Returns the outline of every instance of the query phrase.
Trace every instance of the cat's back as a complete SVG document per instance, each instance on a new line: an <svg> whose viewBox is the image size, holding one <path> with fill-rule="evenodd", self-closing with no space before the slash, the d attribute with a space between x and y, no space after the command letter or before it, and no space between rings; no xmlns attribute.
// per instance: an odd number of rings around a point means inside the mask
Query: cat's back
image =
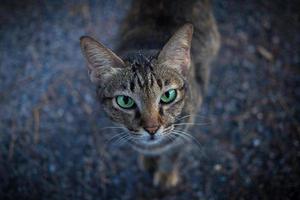
<svg viewBox="0 0 300 200"><path fill-rule="evenodd" d="M216 52L218 48L219 36L212 10L210 0L147 0L139 1L141 0L133 0L132 4L127 16L124 21L121 30L120 50L139 49L161 49L166 42L177 29L186 23L192 23L194 26L194 36L193 40L194 46L202 45L211 46L210 51ZM210 45L205 43L210 42ZM213 42L216 44L211 44Z"/></svg>
<svg viewBox="0 0 300 200"><path fill-rule="evenodd" d="M127 55L128 52L133 52L143 50L152 50L152 52L159 52L177 29L187 23L193 24L194 28L191 50L191 54L193 66L191 67L192 77L198 82L201 88L202 94L205 92L209 81L210 73L210 63L216 55L220 46L220 37L212 9L212 4L210 0L142 0L133 0L131 8L128 13L121 28L118 52L121 55Z"/></svg>

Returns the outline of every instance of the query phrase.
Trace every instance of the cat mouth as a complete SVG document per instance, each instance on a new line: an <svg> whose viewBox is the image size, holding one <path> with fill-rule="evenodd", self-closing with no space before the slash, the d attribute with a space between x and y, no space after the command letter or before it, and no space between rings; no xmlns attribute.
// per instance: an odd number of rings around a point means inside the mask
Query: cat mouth
<svg viewBox="0 0 300 200"><path fill-rule="evenodd" d="M151 135L148 140L150 142L152 142L156 140L156 139L155 135Z"/></svg>
<svg viewBox="0 0 300 200"><path fill-rule="evenodd" d="M168 150L174 147L177 140L177 136L176 135L172 135L172 131L174 128L174 126L172 125L164 129L164 131L163 134L153 135L152 135L141 141L132 141L131 144L134 149L141 153L149 155L156 155Z"/></svg>

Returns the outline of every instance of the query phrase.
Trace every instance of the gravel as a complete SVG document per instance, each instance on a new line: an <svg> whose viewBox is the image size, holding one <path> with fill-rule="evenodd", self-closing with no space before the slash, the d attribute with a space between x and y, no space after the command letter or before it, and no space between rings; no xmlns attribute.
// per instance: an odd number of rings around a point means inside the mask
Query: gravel
<svg viewBox="0 0 300 200"><path fill-rule="evenodd" d="M95 99L95 89L89 81L79 46L79 37L83 35L92 35L113 49L117 42L118 29L131 3L125 0L99 1L29 1L13 1L3 0L0 7L0 199L179 199L296 199L300 190L300 147L299 98L300 94L299 57L300 36L299 9L296 1L230 1L214 0L214 8L222 38L222 47L217 60L214 63L209 90L197 121L208 125L194 127L190 132L200 141L200 146L195 144L184 157L181 166L182 180L178 186L168 190L152 186L150 175L138 169L137 162L138 154L125 144L112 145L111 137L117 133L103 127L112 126Z"/></svg>

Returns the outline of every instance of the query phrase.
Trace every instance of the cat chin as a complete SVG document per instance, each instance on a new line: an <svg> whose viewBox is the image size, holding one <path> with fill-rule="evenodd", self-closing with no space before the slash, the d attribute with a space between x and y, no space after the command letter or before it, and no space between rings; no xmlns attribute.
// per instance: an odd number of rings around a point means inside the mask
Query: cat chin
<svg viewBox="0 0 300 200"><path fill-rule="evenodd" d="M137 146L133 146L132 145L133 149L142 154L152 156L156 156L164 153L165 152L166 152L172 149L174 145L166 145L168 146L164 146L153 148L154 149L150 148L142 148Z"/></svg>
<svg viewBox="0 0 300 200"><path fill-rule="evenodd" d="M149 143L138 144L136 143L131 145L133 149L137 151L142 154L152 156L159 155L174 148L176 146L178 146L176 142L169 142L167 143L163 141L163 139L159 141L154 143Z"/></svg>

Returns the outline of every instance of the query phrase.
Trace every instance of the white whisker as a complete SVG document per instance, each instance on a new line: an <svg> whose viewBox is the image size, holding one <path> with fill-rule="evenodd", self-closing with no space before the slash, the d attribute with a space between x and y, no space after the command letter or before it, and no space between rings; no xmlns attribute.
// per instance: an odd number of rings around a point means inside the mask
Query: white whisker
<svg viewBox="0 0 300 200"><path fill-rule="evenodd" d="M209 123L194 123L190 122L192 123L181 123L173 124L174 126L178 126L189 125L193 125L200 126L209 125Z"/></svg>
<svg viewBox="0 0 300 200"><path fill-rule="evenodd" d="M189 117L202 117L204 119L206 118L204 117L199 114L189 114L191 115L186 115L181 117L177 119L176 120L175 122Z"/></svg>
<svg viewBox="0 0 300 200"><path fill-rule="evenodd" d="M191 115L186 115L184 116L179 118L174 121L176 122L180 120L184 120L183 119L193 116Z"/></svg>
<svg viewBox="0 0 300 200"><path fill-rule="evenodd" d="M114 135L108 139L107 140L105 143L109 143L116 138L117 138L127 133L125 132L120 132L122 133L118 133Z"/></svg>
<svg viewBox="0 0 300 200"><path fill-rule="evenodd" d="M131 136L127 134L126 134L124 135L117 140L113 143L114 146L118 146L124 143L125 141L126 143L127 138Z"/></svg>
<svg viewBox="0 0 300 200"><path fill-rule="evenodd" d="M171 131L175 134L182 135L180 136L185 136L185 138L191 140L189 141L194 141L201 150L201 148L202 146L200 142L193 136L188 133L187 133L183 131L177 130L175 130Z"/></svg>
<svg viewBox="0 0 300 200"><path fill-rule="evenodd" d="M123 127L119 126L120 127L114 126L116 127L113 126L111 127L106 127L100 128L100 130L109 129L125 129Z"/></svg>

